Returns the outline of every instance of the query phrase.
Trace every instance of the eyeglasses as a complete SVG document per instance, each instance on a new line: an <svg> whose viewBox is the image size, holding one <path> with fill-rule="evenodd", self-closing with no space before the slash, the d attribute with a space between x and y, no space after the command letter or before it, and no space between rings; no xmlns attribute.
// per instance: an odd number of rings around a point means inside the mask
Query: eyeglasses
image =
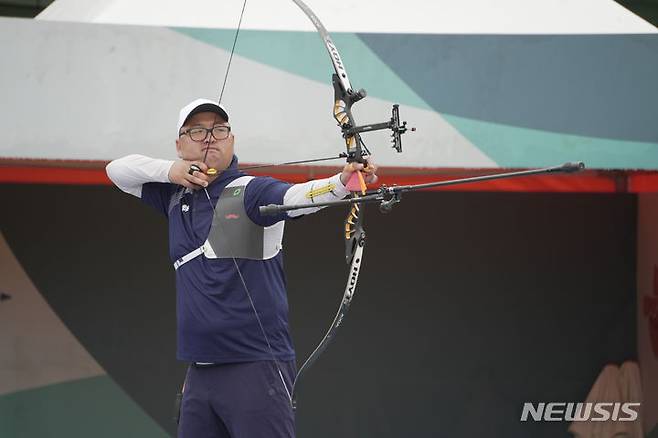
<svg viewBox="0 0 658 438"><path fill-rule="evenodd" d="M213 138L219 141L228 138L231 130L230 126L219 125L212 128L194 127L180 133L179 132L179 137L185 135L189 135L190 139L197 142L203 142L208 138L208 134L211 134Z"/></svg>

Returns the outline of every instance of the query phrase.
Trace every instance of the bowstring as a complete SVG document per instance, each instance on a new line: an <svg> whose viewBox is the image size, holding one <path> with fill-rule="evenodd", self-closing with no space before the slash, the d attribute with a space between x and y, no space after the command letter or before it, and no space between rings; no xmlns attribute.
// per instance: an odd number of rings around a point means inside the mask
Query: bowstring
<svg viewBox="0 0 658 438"><path fill-rule="evenodd" d="M261 319L255 306L254 301L230 245L227 239L227 248L230 254L251 308L253 312L275 367L291 406L293 405L293 401L291 392L288 387L279 364L274 353L272 346ZM240 16L234 38L218 101L218 105L221 105L231 66L246 6L247 0L244 0ZM204 192L213 212L213 221L218 218L215 206L212 201L209 193L207 187L204 187ZM208 145L202 162L205 163L209 149ZM210 141L211 133L205 141ZM216 223L220 224L219 219Z"/></svg>
<svg viewBox="0 0 658 438"><path fill-rule="evenodd" d="M220 94L218 101L218 104L221 104L227 81L235 49L240 31L243 18L246 6L247 0L244 0L238 24L234 38L225 74Z"/></svg>
<svg viewBox="0 0 658 438"><path fill-rule="evenodd" d="M241 283L248 299L250 305L260 329L275 367L291 405L292 407L292 395L289 389L277 360L261 319L255 306L254 301L245 280L228 239L226 241L226 246L237 272ZM216 218L218 225L222 222L218 219L216 208L212 201L206 186L204 190L206 197L213 212L213 223Z"/></svg>

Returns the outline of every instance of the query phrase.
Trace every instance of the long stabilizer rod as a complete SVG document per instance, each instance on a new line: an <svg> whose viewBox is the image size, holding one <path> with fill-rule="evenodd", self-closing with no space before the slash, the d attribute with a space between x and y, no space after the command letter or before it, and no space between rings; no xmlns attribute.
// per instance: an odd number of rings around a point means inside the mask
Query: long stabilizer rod
<svg viewBox="0 0 658 438"><path fill-rule="evenodd" d="M581 171L586 168L584 162L570 162L561 165L544 168L521 171L501 173L434 182L414 185L392 186L382 186L376 191L357 198L352 198L335 201L331 201L319 203L284 205L271 204L259 207L260 213L264 215L274 215L285 211L289 211L313 207L338 206L347 205L357 203L365 203L380 202L380 211L385 212L390 211L393 205L400 202L401 193L436 187L465 184L486 181L544 174L557 173L573 173Z"/></svg>

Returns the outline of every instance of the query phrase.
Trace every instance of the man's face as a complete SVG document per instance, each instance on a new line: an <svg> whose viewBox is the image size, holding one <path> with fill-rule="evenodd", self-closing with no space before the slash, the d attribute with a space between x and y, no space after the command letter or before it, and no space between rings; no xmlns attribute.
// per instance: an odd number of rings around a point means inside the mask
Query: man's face
<svg viewBox="0 0 658 438"><path fill-rule="evenodd" d="M229 132L228 138L218 140L211 134L206 132L205 140L201 141L194 141L189 134L181 135L176 141L176 147L179 157L188 161L205 161L206 166L222 171L226 169L231 163L234 151L234 136ZM184 132L194 128L203 128L210 129L220 126L228 127L228 123L218 114L211 112L201 112L190 117L182 128L180 132Z"/></svg>

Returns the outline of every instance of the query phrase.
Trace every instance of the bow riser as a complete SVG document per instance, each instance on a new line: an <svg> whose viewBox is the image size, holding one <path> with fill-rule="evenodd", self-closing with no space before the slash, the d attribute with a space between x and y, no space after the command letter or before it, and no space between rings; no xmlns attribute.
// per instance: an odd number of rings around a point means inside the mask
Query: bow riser
<svg viewBox="0 0 658 438"><path fill-rule="evenodd" d="M363 98L366 94L364 90L361 90L357 93L347 93L342 84L339 75L333 73L332 80L334 91L334 100L333 115L342 131L345 140L346 150L348 155L347 162L358 162L365 163L364 152L361 146L363 143L358 133L349 131L354 128L355 124L351 110L353 103Z"/></svg>

